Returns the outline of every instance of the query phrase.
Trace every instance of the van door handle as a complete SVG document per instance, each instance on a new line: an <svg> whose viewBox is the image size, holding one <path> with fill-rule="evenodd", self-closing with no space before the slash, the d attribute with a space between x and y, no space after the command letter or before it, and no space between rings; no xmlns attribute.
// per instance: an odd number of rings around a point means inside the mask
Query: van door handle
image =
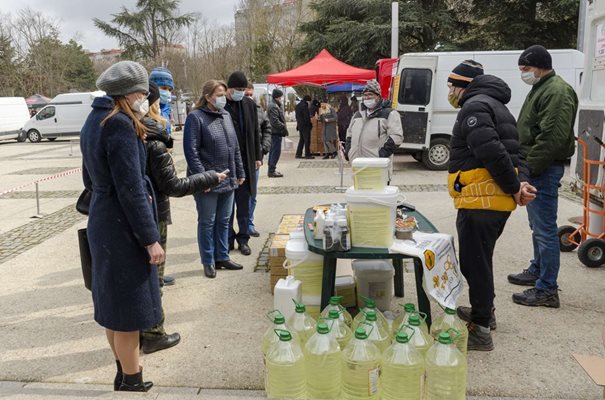
<svg viewBox="0 0 605 400"><path fill-rule="evenodd" d="M425 111L425 107L419 107L418 111L423 112Z"/></svg>
<svg viewBox="0 0 605 400"><path fill-rule="evenodd" d="M57 119L55 117L54 120L55 124L57 121Z"/></svg>

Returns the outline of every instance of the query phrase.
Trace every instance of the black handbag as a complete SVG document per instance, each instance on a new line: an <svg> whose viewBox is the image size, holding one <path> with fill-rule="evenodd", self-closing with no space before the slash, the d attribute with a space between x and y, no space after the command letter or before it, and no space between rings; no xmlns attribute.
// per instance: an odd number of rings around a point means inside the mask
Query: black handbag
<svg viewBox="0 0 605 400"><path fill-rule="evenodd" d="M84 215L89 215L89 210L92 193L93 192L85 188L81 194L80 195L76 203L76 210L80 213Z"/></svg>
<svg viewBox="0 0 605 400"><path fill-rule="evenodd" d="M88 240L87 235L87 229L83 228L78 230L78 238L82 271L84 282L84 286L89 290L91 290L92 278L92 259Z"/></svg>

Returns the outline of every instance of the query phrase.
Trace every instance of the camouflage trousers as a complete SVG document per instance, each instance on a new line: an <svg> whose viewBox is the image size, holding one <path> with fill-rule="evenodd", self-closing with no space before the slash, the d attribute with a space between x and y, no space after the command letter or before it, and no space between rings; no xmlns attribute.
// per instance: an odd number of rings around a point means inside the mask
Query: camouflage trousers
<svg viewBox="0 0 605 400"><path fill-rule="evenodd" d="M140 331L140 337L144 339L151 339L166 335L164 328L165 314L162 306L161 314L162 314L160 322L154 327L144 331ZM167 230L168 224L164 221L160 221L158 225L159 229L160 237L160 244L164 251L167 252ZM160 293L162 296L162 288L164 285L164 279L163 281L165 266L165 262L157 265L159 279L160 289Z"/></svg>

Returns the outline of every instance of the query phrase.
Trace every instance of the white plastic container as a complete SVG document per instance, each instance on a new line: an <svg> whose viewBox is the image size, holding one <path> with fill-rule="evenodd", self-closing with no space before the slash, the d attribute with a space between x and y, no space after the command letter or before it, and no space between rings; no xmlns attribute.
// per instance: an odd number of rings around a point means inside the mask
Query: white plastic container
<svg viewBox="0 0 605 400"><path fill-rule="evenodd" d="M302 287L302 296L321 296L321 289L323 274L323 257L309 251L305 238L301 239L290 239L286 245L286 260L284 263L284 268L288 269L290 275L301 281Z"/></svg>
<svg viewBox="0 0 605 400"><path fill-rule="evenodd" d="M351 187L346 191L345 196L348 206L352 246L357 247L388 248L393 244L394 236L396 212L397 201L400 195L399 188L394 186L388 186L381 192L358 191Z"/></svg>
<svg viewBox="0 0 605 400"><path fill-rule="evenodd" d="M355 190L382 191L387 185L391 159L389 158L357 158L352 161L352 171Z"/></svg>
<svg viewBox="0 0 605 400"><path fill-rule="evenodd" d="M274 308L280 311L284 316L287 321L295 312L295 305L292 299L296 300L296 302L301 303L302 299L302 286L300 281L293 276L288 276L284 279L279 279L276 284L274 290Z"/></svg>
<svg viewBox="0 0 605 400"><path fill-rule="evenodd" d="M393 280L395 272L391 260L353 260L352 265L357 285L358 304L362 304L361 295L374 300L378 309L382 311L390 310L391 302L393 298L394 284Z"/></svg>
<svg viewBox="0 0 605 400"><path fill-rule="evenodd" d="M356 286L354 277L350 275L345 275L343 276L337 276L335 279L335 292L337 296L342 296L341 305L347 308L352 307L356 307L357 303L356 290Z"/></svg>

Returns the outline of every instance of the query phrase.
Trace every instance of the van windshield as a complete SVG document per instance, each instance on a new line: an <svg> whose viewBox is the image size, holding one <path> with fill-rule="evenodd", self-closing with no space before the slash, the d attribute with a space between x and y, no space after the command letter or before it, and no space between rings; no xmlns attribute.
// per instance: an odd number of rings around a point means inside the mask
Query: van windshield
<svg viewBox="0 0 605 400"><path fill-rule="evenodd" d="M430 102L430 98L432 75L432 71L428 69L405 68L401 73L399 88L398 103L400 104L417 105L426 105Z"/></svg>

